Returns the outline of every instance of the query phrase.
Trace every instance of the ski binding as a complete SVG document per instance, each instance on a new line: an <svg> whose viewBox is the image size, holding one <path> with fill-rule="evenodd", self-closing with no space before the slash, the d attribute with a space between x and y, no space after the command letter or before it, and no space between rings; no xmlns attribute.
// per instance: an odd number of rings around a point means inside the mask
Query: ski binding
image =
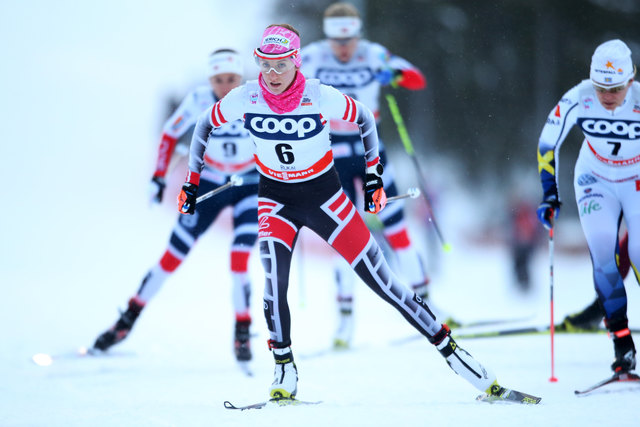
<svg viewBox="0 0 640 427"><path fill-rule="evenodd" d="M541 400L541 397L537 397L529 394L506 388L505 388L495 383L488 389L489 393L484 393L476 398L477 401L492 403L509 403L532 404L539 404Z"/></svg>

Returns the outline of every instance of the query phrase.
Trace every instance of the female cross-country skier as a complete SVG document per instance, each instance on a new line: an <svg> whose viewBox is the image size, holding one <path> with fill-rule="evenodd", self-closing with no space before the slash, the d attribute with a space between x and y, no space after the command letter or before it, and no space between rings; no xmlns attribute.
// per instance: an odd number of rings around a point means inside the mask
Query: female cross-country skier
<svg viewBox="0 0 640 427"><path fill-rule="evenodd" d="M628 372L636 367L635 346L628 326L627 309L627 298L622 275L616 261L620 221L624 218L628 231L628 256L637 278L640 259L640 237L634 236L640 226L640 84L634 81L635 71L630 50L622 40L610 40L598 46L592 57L589 80L585 80L567 92L550 113L540 136L538 147L538 165L544 196L537 212L539 219L546 228L551 228L560 211L555 158L568 133L577 124L585 137L575 166L574 187L581 223L591 255L595 288L605 315L605 324L613 340L615 359L611 367L615 373Z"/></svg>
<svg viewBox="0 0 640 427"><path fill-rule="evenodd" d="M288 279L293 248L301 228L308 227L331 245L351 266L363 281L376 293L395 308L440 351L451 368L485 394L485 399L514 400L537 404L540 399L498 386L495 375L455 343L447 326L439 322L424 301L398 280L390 270L377 244L354 206L342 189L333 162L328 122L332 117L358 124L365 149L366 177L364 185L365 210L375 214L385 207L386 200L381 177L384 168L379 162L376 124L372 112L361 103L314 79L307 80L299 70L301 65L299 33L289 24L267 26L259 47L253 52L260 71L259 78L231 91L227 96L207 110L198 120L191 144L188 176L179 196L178 209L187 215L194 211L209 131L241 117L255 142L257 168L260 173L258 196L259 248L265 272L264 310L270 335L269 346L273 351L275 362L274 380L270 388L270 397L274 400L291 400L296 396L298 374L291 347L291 321L287 298Z"/></svg>

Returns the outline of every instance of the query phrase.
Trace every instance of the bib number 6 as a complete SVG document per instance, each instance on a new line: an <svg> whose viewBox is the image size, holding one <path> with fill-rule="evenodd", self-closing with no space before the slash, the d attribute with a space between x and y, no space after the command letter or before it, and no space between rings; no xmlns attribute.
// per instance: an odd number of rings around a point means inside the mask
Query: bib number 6
<svg viewBox="0 0 640 427"><path fill-rule="evenodd" d="M280 162L287 165L292 164L295 160L292 150L293 150L292 146L288 144L281 143L276 145L275 148L276 154Z"/></svg>

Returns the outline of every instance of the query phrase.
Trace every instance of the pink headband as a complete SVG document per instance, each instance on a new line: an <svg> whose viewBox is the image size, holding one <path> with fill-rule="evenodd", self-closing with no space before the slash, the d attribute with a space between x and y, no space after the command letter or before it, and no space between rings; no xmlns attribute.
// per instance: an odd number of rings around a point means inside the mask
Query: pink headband
<svg viewBox="0 0 640 427"><path fill-rule="evenodd" d="M290 58L296 67L301 67L300 46L300 38L294 32L282 27L274 26L264 30L261 46L255 49L254 54L260 58L270 60L274 60Z"/></svg>

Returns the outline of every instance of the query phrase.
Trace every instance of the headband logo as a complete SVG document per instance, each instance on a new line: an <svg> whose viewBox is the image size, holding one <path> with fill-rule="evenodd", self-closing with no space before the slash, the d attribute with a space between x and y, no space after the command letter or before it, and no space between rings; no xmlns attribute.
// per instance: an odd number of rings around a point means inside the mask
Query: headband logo
<svg viewBox="0 0 640 427"><path fill-rule="evenodd" d="M288 48L291 42L288 38L278 35L268 35L263 39L262 46L271 44L283 46L283 47Z"/></svg>

